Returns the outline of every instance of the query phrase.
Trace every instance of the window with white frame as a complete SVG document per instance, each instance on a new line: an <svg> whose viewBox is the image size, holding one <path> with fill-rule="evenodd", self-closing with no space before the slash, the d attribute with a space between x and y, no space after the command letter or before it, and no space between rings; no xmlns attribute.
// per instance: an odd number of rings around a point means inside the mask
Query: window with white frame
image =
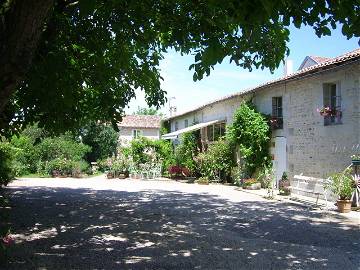
<svg viewBox="0 0 360 270"><path fill-rule="evenodd" d="M185 119L184 124L186 129L188 126L188 119Z"/></svg>
<svg viewBox="0 0 360 270"><path fill-rule="evenodd" d="M178 129L178 122L176 120L175 125L175 131L179 130Z"/></svg>
<svg viewBox="0 0 360 270"><path fill-rule="evenodd" d="M323 104L322 115L324 118L324 124L325 126L330 125L339 124L343 123L342 122L341 96L340 85L339 83L327 83L323 84Z"/></svg>
<svg viewBox="0 0 360 270"><path fill-rule="evenodd" d="M137 129L134 129L132 133L133 133L133 137L134 139L138 139L142 134L142 131Z"/></svg>

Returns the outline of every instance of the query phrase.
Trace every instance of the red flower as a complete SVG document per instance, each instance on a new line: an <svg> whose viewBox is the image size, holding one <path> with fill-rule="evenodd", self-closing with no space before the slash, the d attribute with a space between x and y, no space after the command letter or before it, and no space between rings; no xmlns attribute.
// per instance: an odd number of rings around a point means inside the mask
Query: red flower
<svg viewBox="0 0 360 270"><path fill-rule="evenodd" d="M4 244L6 246L10 246L14 241L14 239L9 235L5 236L2 238L3 245Z"/></svg>

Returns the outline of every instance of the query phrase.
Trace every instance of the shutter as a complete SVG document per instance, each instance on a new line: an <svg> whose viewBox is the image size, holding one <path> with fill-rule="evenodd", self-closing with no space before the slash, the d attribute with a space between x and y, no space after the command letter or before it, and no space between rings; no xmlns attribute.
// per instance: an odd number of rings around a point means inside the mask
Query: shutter
<svg viewBox="0 0 360 270"><path fill-rule="evenodd" d="M331 107L331 96L330 85L328 84L324 84L323 87L323 106L326 107Z"/></svg>

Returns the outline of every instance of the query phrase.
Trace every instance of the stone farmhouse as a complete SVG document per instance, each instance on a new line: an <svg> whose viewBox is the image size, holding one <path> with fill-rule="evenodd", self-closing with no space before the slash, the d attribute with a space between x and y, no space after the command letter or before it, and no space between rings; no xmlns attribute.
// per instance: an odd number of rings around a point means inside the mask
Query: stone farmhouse
<svg viewBox="0 0 360 270"><path fill-rule="evenodd" d="M250 89L233 94L200 106L192 110L165 119L165 123L171 128L171 132L162 136L163 138L176 140L183 132L199 130L202 144L206 145L219 138L225 131L225 126L231 124L234 112L243 100L251 100L259 111L265 114L271 115L272 130L271 153L276 176L278 180L285 170L289 175L302 174L314 177L327 177L330 173L344 169L351 163L351 155L360 152L360 48L343 55L333 58L313 57L309 56L305 58L299 69L293 73ZM327 111L319 111L319 109L327 107Z"/></svg>
<svg viewBox="0 0 360 270"><path fill-rule="evenodd" d="M151 139L159 139L160 137L161 116L155 115L126 115L118 125L120 131L119 134L119 143L124 146L128 145L131 140L141 137L145 137Z"/></svg>

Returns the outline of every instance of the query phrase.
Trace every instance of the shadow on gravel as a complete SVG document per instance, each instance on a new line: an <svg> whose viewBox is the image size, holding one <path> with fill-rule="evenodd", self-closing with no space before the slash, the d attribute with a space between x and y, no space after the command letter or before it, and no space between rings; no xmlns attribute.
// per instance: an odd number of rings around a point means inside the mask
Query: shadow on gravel
<svg viewBox="0 0 360 270"><path fill-rule="evenodd" d="M6 269L356 269L359 265L360 247L359 226L339 222L317 213L310 213L306 209L278 202L247 202L233 203L212 195L150 190L143 192L101 191L86 189L42 188L13 188L9 191L13 208L11 212L12 230L15 235L17 244L10 251L10 261Z"/></svg>

